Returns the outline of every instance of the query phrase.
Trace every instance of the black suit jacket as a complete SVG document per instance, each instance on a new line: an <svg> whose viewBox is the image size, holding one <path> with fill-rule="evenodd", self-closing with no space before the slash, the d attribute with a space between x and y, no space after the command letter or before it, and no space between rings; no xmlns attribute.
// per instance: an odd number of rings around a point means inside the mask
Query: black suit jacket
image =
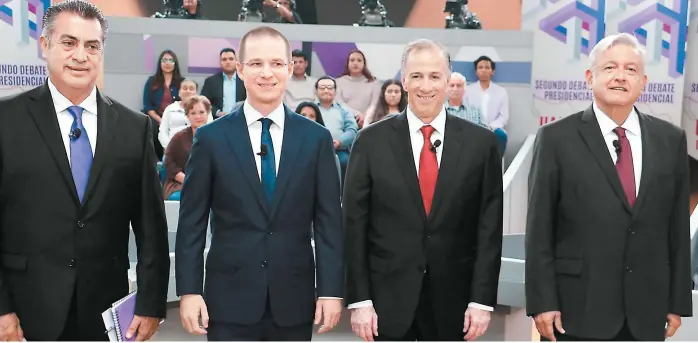
<svg viewBox="0 0 698 343"><path fill-rule="evenodd" d="M0 315L15 312L18 316L27 339L48 341L57 339L62 331L75 292L77 298L77 311L82 332L93 339L106 339L101 315L113 302L126 295L129 289L127 274L129 268L128 243L131 221L138 246L138 290L136 314L164 318L169 271L169 257L165 216L148 117L127 108L98 92L98 131L95 155L83 204L79 202L50 92L46 84L37 88L0 101Z"/></svg>
<svg viewBox="0 0 698 343"><path fill-rule="evenodd" d="M689 185L687 143L684 131L665 121L639 113L642 144L642 170L638 197L634 207L630 208L608 149L593 111L592 107L541 128L536 138L529 182L530 201L527 222L526 247L526 298L528 315L561 310L563 327L568 335L594 339L609 339L617 334L626 320L634 337L640 340L664 341L666 317L670 313L685 316L692 315L689 233Z"/></svg>
<svg viewBox="0 0 698 343"><path fill-rule="evenodd" d="M378 122L360 131L352 149L347 171L343 196L344 221L347 234L347 305L371 299L378 316L379 334L391 337L402 337L412 324L420 296L421 285L427 269L432 291L430 300L440 336L456 340L463 337L463 315L470 301L495 307L501 258L503 206L501 158L495 136L488 130L451 115L447 115L442 156L434 198L430 215L426 216L413 157L407 118L404 113Z"/></svg>
<svg viewBox="0 0 698 343"><path fill-rule="evenodd" d="M212 112L214 116L223 108L223 100L224 96L223 91L223 74L220 72L207 77L201 90L201 95L206 96L212 104ZM237 74L236 77L236 103L246 99L246 90L243 82Z"/></svg>
<svg viewBox="0 0 698 343"><path fill-rule="evenodd" d="M341 298L344 290L344 237L341 220L340 187L331 135L326 129L286 108L282 148L276 182L273 205L269 205L263 192L249 135L243 107L196 131L182 191L179 223L176 242L176 278L178 295L203 294L212 321L249 325L259 322L264 314L268 298L273 318L278 325L289 326L312 322L314 316L316 296ZM203 256L209 217L213 234L206 262L206 280L203 288L204 264ZM315 266L311 242L311 225L314 226ZM315 286L317 273L317 293Z"/></svg>

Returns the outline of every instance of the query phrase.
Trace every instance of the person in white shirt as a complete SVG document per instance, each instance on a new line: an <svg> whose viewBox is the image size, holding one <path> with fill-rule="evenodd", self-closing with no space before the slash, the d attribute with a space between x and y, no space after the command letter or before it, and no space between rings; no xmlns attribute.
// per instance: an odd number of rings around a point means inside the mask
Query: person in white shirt
<svg viewBox="0 0 698 343"><path fill-rule="evenodd" d="M507 133L505 129L509 119L509 101L507 91L502 87L492 82L492 78L496 69L496 63L490 58L486 56L480 56L474 63L475 71L478 78L478 81L467 86L467 102L472 105L479 106L482 114L483 124L491 128L500 143L501 153L504 153L508 139Z"/></svg>
<svg viewBox="0 0 698 343"><path fill-rule="evenodd" d="M181 82L179 97L181 99L167 106L163 113L159 129L158 140L165 149L174 135L191 125L182 104L197 94L198 84L189 78ZM212 122L214 117L210 114L207 122Z"/></svg>

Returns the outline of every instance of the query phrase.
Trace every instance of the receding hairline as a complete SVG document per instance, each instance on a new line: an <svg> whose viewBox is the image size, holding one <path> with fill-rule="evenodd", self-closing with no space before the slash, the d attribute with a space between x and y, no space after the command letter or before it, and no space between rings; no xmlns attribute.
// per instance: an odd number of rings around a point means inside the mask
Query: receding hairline
<svg viewBox="0 0 698 343"><path fill-rule="evenodd" d="M239 44L237 57L239 61L243 61L246 48L245 45L249 39L260 38L274 38L281 39L285 43L287 52L287 61L293 61L291 56L292 52L289 40L285 37L282 33L275 29L267 26L260 26L249 31L243 36Z"/></svg>
<svg viewBox="0 0 698 343"><path fill-rule="evenodd" d="M420 52L431 51L440 53L444 59L446 63L447 67L447 76L450 77L452 69L451 63L450 54L446 48L441 44L437 42L431 40L425 39L418 39L407 44L403 52L402 59L401 67L401 71L404 71L408 60L413 53Z"/></svg>

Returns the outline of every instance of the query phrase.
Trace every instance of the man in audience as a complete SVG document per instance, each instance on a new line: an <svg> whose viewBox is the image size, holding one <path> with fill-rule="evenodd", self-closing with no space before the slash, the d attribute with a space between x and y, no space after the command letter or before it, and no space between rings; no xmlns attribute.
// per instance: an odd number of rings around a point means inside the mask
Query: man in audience
<svg viewBox="0 0 698 343"><path fill-rule="evenodd" d="M49 75L45 85L0 101L0 253L2 264L0 271L0 341L108 341L101 313L130 292L127 274L129 267L128 244L131 222L137 245L137 295L135 301L135 315L124 336L140 341L147 340L154 334L165 315L169 272L169 253L167 228L149 117L131 110L100 92L95 85L101 69L108 23L98 8L84 0L68 0L49 7L44 15L40 42Z"/></svg>
<svg viewBox="0 0 698 343"><path fill-rule="evenodd" d="M210 100L212 107L212 112L215 119L231 112L237 103L246 99L246 90L242 80L237 76L236 69L236 61L237 63L236 52L231 48L224 48L220 53L220 63L222 72L209 76L205 81L201 91L201 95L205 96Z"/></svg>
<svg viewBox="0 0 698 343"><path fill-rule="evenodd" d="M468 102L473 105L480 107L484 124L491 128L495 134L500 144L501 153L504 153L508 140L508 136L504 128L507 125L509 117L509 103L507 91L502 87L492 82L491 80L496 68L496 63L487 56L480 56L474 63L475 71L479 81L467 86Z"/></svg>
<svg viewBox="0 0 698 343"><path fill-rule="evenodd" d="M419 40L408 45L404 51L401 71L403 85L408 94L407 111L372 124L360 132L354 145L346 177L343 202L344 219L347 235L347 291L346 302L351 310L352 330L364 340L427 341L444 341L473 340L485 334L496 299L501 260L503 201L501 161L495 136L488 130L453 116L447 116L444 107L447 86L451 68L447 50L439 44L428 40Z"/></svg>
<svg viewBox="0 0 698 343"><path fill-rule="evenodd" d="M315 85L316 79L307 75L306 71L310 60L302 50L295 50L292 52L293 64L293 74L289 81L284 103L291 108L294 109L302 102L310 102L314 101L316 96Z"/></svg>
<svg viewBox="0 0 698 343"><path fill-rule="evenodd" d="M317 100L325 126L329 130L332 135L334 147L341 166L342 173L342 178L344 177L349 159L350 150L358 131L358 125L354 116L346 106L338 102L335 97L336 83L332 77L328 76L323 76L316 81L315 85Z"/></svg>
<svg viewBox="0 0 698 343"><path fill-rule="evenodd" d="M302 21L295 8L296 7L295 0L264 0L264 5L270 7L275 8L278 15L272 22L275 23L302 24Z"/></svg>
<svg viewBox="0 0 698 343"><path fill-rule="evenodd" d="M322 324L319 333L330 331L337 323L341 314L344 276L344 238L341 220L340 187L330 133L319 125L285 108L282 102L292 68L290 44L282 34L270 27L260 26L246 33L241 40L237 70L248 91L248 99L233 113L198 129L195 136L182 189L179 224L176 241L176 272L177 294L181 296L180 311L183 325L189 333L208 334L209 341L310 341L313 324ZM209 218L214 232L206 262L205 302L203 296L205 235ZM315 263L311 243L311 226L315 244Z"/></svg>
<svg viewBox="0 0 698 343"><path fill-rule="evenodd" d="M682 129L662 120L638 112L634 106L646 84L644 48L634 36L624 33L605 37L590 52L586 79L595 99L587 109L542 127L536 137L529 183L529 208L526 230L526 307L542 337L550 340L663 341L674 334L681 324L681 316L692 316L689 221L689 177L686 133Z"/></svg>
<svg viewBox="0 0 698 343"><path fill-rule="evenodd" d="M465 97L465 91L466 77L457 72L453 72L451 75L447 91L446 109L448 113L469 121L478 125L489 128L488 126L484 124L479 107L470 104L464 101Z"/></svg>

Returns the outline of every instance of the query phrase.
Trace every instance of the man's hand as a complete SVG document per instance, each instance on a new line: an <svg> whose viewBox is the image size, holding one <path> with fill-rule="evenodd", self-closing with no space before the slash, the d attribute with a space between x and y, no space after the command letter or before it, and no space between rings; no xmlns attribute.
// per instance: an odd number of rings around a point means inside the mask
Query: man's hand
<svg viewBox="0 0 698 343"><path fill-rule="evenodd" d="M334 148L337 149L340 147L340 141L338 140L333 140Z"/></svg>
<svg viewBox="0 0 698 343"><path fill-rule="evenodd" d="M203 335L207 333L206 329L208 328L209 320L206 304L202 296L197 294L190 294L188 295L183 295L180 300L180 315L182 324L186 331L192 334ZM199 318L201 318L201 324L199 324Z"/></svg>
<svg viewBox="0 0 698 343"><path fill-rule="evenodd" d="M463 332L466 333L464 337L466 341L474 340L478 338L484 334L489 326L491 315L490 311L474 308L469 308L465 311L464 318L464 327Z"/></svg>
<svg viewBox="0 0 698 343"><path fill-rule="evenodd" d="M673 336L681 325L681 317L677 315L673 314L668 314L667 317L667 321L668 327L667 325L665 337L668 338Z"/></svg>
<svg viewBox="0 0 698 343"><path fill-rule="evenodd" d="M20 326L19 320L15 313L11 313L0 316L0 341L22 341L24 338L23 332Z"/></svg>
<svg viewBox="0 0 698 343"><path fill-rule="evenodd" d="M353 309L351 311L351 323L353 332L365 341L374 341L374 336L378 336L378 317L372 305L368 307L364 307Z"/></svg>
<svg viewBox="0 0 698 343"><path fill-rule="evenodd" d="M551 341L557 341L554 333L553 324L559 333L565 334L565 331L562 326L561 317L561 312L557 311L548 311L534 316L536 327L541 336L545 337Z"/></svg>
<svg viewBox="0 0 698 343"><path fill-rule="evenodd" d="M322 324L318 330L319 335L330 331L337 325L341 315L342 307L342 299L318 299L316 303L316 307L314 323L316 325Z"/></svg>
<svg viewBox="0 0 698 343"><path fill-rule="evenodd" d="M126 334L126 338L130 339L135 336L137 341L144 341L148 340L155 334L158 329L160 321L160 318L148 317L140 316L136 315L128 329Z"/></svg>

